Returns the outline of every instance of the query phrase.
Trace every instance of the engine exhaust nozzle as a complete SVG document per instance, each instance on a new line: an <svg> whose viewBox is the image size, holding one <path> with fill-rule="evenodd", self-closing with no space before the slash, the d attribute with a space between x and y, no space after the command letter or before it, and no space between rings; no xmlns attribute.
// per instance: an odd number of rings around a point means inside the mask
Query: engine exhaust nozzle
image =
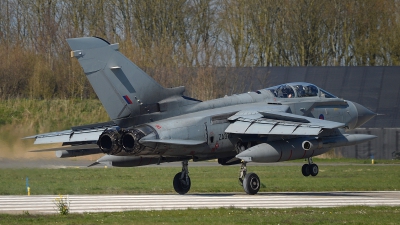
<svg viewBox="0 0 400 225"><path fill-rule="evenodd" d="M121 137L121 144L124 151L128 153L132 153L136 154L140 152L144 149L144 146L139 143L139 140L146 135L140 130L134 129L131 130L128 130L124 131Z"/></svg>
<svg viewBox="0 0 400 225"><path fill-rule="evenodd" d="M118 154L120 151L121 153L122 148L119 142L119 140L120 134L115 130L105 130L100 136L97 143L101 151L106 154L113 155Z"/></svg>

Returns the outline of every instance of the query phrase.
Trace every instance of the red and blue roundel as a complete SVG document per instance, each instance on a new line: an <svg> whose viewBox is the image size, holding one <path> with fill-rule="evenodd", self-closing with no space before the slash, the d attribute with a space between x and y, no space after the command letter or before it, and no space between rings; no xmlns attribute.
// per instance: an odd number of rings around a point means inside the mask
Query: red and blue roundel
<svg viewBox="0 0 400 225"><path fill-rule="evenodd" d="M325 115L321 114L319 115L319 119L324 120L324 116Z"/></svg>
<svg viewBox="0 0 400 225"><path fill-rule="evenodd" d="M130 99L128 95L124 95L126 96L122 96L123 98L127 103L128 104L132 104L133 103L131 99Z"/></svg>

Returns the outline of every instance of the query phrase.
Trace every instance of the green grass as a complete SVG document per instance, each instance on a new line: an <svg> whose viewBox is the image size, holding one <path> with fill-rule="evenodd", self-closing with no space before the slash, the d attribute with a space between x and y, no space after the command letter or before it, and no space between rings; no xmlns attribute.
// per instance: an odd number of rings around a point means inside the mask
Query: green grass
<svg viewBox="0 0 400 225"><path fill-rule="evenodd" d="M398 224L400 216L400 207L368 207L361 206L357 207L319 208L270 209L243 209L229 208L188 210L138 211L103 213L70 214L66 216L54 215L31 215L27 213L20 215L14 215L0 214L0 225L5 224L105 224L206 224Z"/></svg>
<svg viewBox="0 0 400 225"><path fill-rule="evenodd" d="M0 178L0 195L26 195L25 180L28 176L32 195L49 194L112 194L175 193L172 186L172 180L175 174L180 171L180 168L158 167L136 167L134 168L94 168L90 169L82 168L48 169L35 168L23 169L1 169ZM248 171L258 173L262 183L261 192L310 191L394 191L400 189L400 165L354 165L350 164L340 165L320 164L320 173L315 177L305 177L300 174L301 164L297 166L252 166L248 164ZM239 166L217 166L213 167L189 167L192 184L190 193L244 192L242 188L238 183Z"/></svg>

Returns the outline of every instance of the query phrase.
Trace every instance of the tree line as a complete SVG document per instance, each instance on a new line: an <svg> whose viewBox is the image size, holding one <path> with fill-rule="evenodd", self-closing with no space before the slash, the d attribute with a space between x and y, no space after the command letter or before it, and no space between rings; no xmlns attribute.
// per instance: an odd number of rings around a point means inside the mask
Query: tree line
<svg viewBox="0 0 400 225"><path fill-rule="evenodd" d="M41 99L62 98L96 98L76 60L69 58L69 47L64 39L73 37L92 36L102 37L112 43L120 43L120 51L159 82L166 87L182 85L187 86L188 95L205 100L233 92L231 84L240 76L249 75L232 72L232 68L242 67L289 66L382 66L400 65L400 0L394 0L176 0L172 1L156 0L1 0L0 4L0 98L4 99L17 97Z"/></svg>

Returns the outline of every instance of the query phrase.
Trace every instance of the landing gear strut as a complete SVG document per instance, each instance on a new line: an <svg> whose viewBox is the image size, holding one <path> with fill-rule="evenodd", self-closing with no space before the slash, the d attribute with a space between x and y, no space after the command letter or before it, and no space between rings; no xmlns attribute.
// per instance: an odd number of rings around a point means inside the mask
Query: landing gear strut
<svg viewBox="0 0 400 225"><path fill-rule="evenodd" d="M247 169L246 164L248 163L242 160L241 162L241 166L239 176L239 181L241 186L243 186L243 182L245 177L247 173Z"/></svg>
<svg viewBox="0 0 400 225"><path fill-rule="evenodd" d="M261 184L259 177L254 173L247 173L247 165L246 167L247 162L243 161L242 160L241 169L240 167L239 181L240 183L243 187L246 193L252 195L257 194L260 188Z"/></svg>
<svg viewBox="0 0 400 225"><path fill-rule="evenodd" d="M182 161L182 172L177 173L174 178L173 181L173 185L176 192L182 195L187 193L190 189L191 185L191 181L189 176L188 165L188 161Z"/></svg>
<svg viewBox="0 0 400 225"><path fill-rule="evenodd" d="M312 176L317 176L317 175L319 171L319 169L317 165L313 163L311 156L310 158L307 158L308 162L308 164L304 164L302 167L302 174L307 177L307 176L311 175Z"/></svg>

